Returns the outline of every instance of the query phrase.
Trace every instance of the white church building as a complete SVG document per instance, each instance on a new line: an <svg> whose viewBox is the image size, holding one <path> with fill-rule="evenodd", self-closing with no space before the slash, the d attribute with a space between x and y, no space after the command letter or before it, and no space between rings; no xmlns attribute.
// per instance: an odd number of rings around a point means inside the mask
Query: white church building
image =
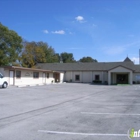
<svg viewBox="0 0 140 140"><path fill-rule="evenodd" d="M135 65L128 57L122 62L101 62L83 63L80 62L76 63L39 63L36 68L40 68L46 70L59 71L60 73L64 73L63 81L66 82L88 83L93 83L91 82L106 84L106 83L110 85L119 84L129 84L140 83L140 65Z"/></svg>

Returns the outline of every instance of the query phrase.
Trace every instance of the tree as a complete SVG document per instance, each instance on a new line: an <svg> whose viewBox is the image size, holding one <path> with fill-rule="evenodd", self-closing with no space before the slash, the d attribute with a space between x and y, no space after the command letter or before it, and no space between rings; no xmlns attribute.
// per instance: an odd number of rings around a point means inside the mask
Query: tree
<svg viewBox="0 0 140 140"><path fill-rule="evenodd" d="M0 66L5 65L9 65L16 61L19 57L20 54L22 50L22 39L15 31L7 29L9 28L5 26L0 23Z"/></svg>
<svg viewBox="0 0 140 140"><path fill-rule="evenodd" d="M73 54L72 53L68 53L64 52L65 53L61 53L60 56L60 60L64 63L71 63L76 62L74 59Z"/></svg>
<svg viewBox="0 0 140 140"><path fill-rule="evenodd" d="M37 63L41 63L46 62L45 53L42 46L41 48L38 44L39 43L33 42L25 42L24 45L25 43L24 49L22 55L21 62L22 60L22 66L30 68L35 66Z"/></svg>
<svg viewBox="0 0 140 140"><path fill-rule="evenodd" d="M84 57L79 60L79 62L97 62L97 60L92 58L93 57L86 56L88 57Z"/></svg>
<svg viewBox="0 0 140 140"><path fill-rule="evenodd" d="M60 62L60 58L59 54L54 52L54 49L49 48L51 49L47 50L49 51L46 56L46 62L49 63L56 63Z"/></svg>
<svg viewBox="0 0 140 140"><path fill-rule="evenodd" d="M34 67L37 63L48 63L59 62L59 55L55 53L54 49L51 47L49 47L47 43L41 42L27 42L25 43L24 44L24 49L22 55L22 60L21 58L22 64L22 66L32 68L30 67Z"/></svg>

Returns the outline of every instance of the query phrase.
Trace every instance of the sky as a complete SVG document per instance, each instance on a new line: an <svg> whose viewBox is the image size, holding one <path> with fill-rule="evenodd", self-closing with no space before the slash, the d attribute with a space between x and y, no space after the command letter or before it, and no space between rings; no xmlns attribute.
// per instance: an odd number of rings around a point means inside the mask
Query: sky
<svg viewBox="0 0 140 140"><path fill-rule="evenodd" d="M41 41L46 42L55 49L55 53L60 53L64 52L73 53L75 59L78 60L83 57L89 56L101 62L123 61L127 56L132 60L133 60L135 64L139 63L140 36L140 0L0 0L0 22L6 26L10 29L15 31L24 39L28 41Z"/></svg>

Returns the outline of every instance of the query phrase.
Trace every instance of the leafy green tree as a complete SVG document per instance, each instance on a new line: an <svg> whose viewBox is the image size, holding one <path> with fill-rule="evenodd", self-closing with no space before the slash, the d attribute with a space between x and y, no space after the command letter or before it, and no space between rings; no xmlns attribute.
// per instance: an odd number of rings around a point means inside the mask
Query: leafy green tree
<svg viewBox="0 0 140 140"><path fill-rule="evenodd" d="M0 23L0 66L5 65L9 65L13 63L14 61L15 63L17 59L18 60L19 57L22 50L22 39L15 31L7 29L9 28L5 26Z"/></svg>
<svg viewBox="0 0 140 140"><path fill-rule="evenodd" d="M59 63L60 61L60 57L59 53L54 53L53 56L53 63Z"/></svg>
<svg viewBox="0 0 140 140"><path fill-rule="evenodd" d="M76 62L74 59L73 54L71 53L64 52L60 54L60 61L62 61L64 63L71 63Z"/></svg>
<svg viewBox="0 0 140 140"><path fill-rule="evenodd" d="M86 56L88 57L84 57L79 60L79 62L97 62L97 60L92 58L93 57Z"/></svg>
<svg viewBox="0 0 140 140"><path fill-rule="evenodd" d="M31 68L32 67L36 67L34 66L38 63L50 63L59 62L59 54L56 54L53 48L48 46L48 44L43 42L24 42L24 49L22 55L21 62L22 60L22 66Z"/></svg>
<svg viewBox="0 0 140 140"><path fill-rule="evenodd" d="M21 62L22 60L22 66L32 68L30 67L34 67L37 63L43 63L43 62L45 63L46 62L45 53L42 46L41 48L38 44L39 43L33 42L25 42L27 43L23 43L25 44L24 49L22 55Z"/></svg>
<svg viewBox="0 0 140 140"><path fill-rule="evenodd" d="M58 63L60 59L59 56L59 54L57 54L53 51L54 50L50 48L48 51L48 52L46 56L46 62L49 63Z"/></svg>

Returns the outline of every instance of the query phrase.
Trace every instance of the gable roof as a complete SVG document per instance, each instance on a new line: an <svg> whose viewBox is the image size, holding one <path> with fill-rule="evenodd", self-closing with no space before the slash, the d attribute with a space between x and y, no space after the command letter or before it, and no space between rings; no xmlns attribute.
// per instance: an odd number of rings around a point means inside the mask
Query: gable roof
<svg viewBox="0 0 140 140"><path fill-rule="evenodd" d="M84 63L41 63L37 64L37 68L52 70L59 71L92 71L90 70L95 71L107 71L116 67L120 66L124 67L133 71L135 71L135 66L133 62L132 61L130 62L100 62ZM140 67L138 68L136 69L140 71Z"/></svg>
<svg viewBox="0 0 140 140"><path fill-rule="evenodd" d="M108 70L109 71L117 68L120 67L133 71L135 70L131 68L131 69L127 67L127 69L125 66L119 65L115 67Z"/></svg>

